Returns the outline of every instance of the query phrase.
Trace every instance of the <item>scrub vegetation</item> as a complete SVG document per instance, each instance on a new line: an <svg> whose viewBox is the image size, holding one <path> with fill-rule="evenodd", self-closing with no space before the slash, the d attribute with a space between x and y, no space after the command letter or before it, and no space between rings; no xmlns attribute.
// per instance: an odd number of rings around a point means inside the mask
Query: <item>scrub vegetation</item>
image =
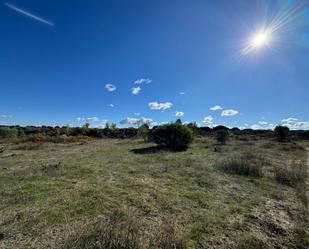
<svg viewBox="0 0 309 249"><path fill-rule="evenodd" d="M278 134L271 131L261 131L230 129L214 128L200 128L192 124L184 126L180 122L153 129L146 126L140 129L128 128L124 130L115 127L103 130L86 127L76 129L67 127L51 128L2 127L0 145L0 248L75 249L129 248L134 249L167 248L305 248L309 248L308 191L308 156L309 142L303 132L289 132L288 139L279 139ZM160 138L161 134L165 140L183 136L185 144L180 141L180 149L170 148L168 142L162 145ZM155 134L161 143L152 138Z"/></svg>

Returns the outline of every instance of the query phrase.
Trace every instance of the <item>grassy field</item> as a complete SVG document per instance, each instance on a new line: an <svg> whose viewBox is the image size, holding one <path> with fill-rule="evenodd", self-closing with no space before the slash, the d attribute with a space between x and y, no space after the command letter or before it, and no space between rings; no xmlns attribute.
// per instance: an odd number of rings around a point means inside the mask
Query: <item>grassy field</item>
<svg viewBox="0 0 309 249"><path fill-rule="evenodd" d="M0 155L0 248L188 248L309 248L308 208L306 186L308 185L307 168L299 175L293 166L301 160L300 167L307 167L307 158L309 142L299 141L295 143L280 143L267 139L231 139L226 145L214 150L214 139L208 138L197 138L187 151L174 153L160 150L141 140L118 140L106 139L94 140L83 143L61 143L25 144L3 143L0 147L4 148ZM258 171L230 170L229 165L238 165L242 163L258 167Z"/></svg>

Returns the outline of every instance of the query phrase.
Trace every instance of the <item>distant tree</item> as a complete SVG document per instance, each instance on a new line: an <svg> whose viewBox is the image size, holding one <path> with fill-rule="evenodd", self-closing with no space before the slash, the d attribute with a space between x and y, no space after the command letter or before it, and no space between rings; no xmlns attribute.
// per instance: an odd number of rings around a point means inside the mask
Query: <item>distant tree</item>
<svg viewBox="0 0 309 249"><path fill-rule="evenodd" d="M71 135L72 131L69 125L66 125L62 127L61 130L61 134L63 134L69 136Z"/></svg>
<svg viewBox="0 0 309 249"><path fill-rule="evenodd" d="M221 125L217 126L213 128L214 131L223 130L229 130L229 128L225 126Z"/></svg>
<svg viewBox="0 0 309 249"><path fill-rule="evenodd" d="M82 135L87 135L90 125L89 123L85 123L82 127L81 129Z"/></svg>
<svg viewBox="0 0 309 249"><path fill-rule="evenodd" d="M228 140L228 135L229 135L228 131L224 129L220 129L222 130L217 130L215 133L216 139L218 143L222 144L226 144L227 138Z"/></svg>
<svg viewBox="0 0 309 249"><path fill-rule="evenodd" d="M175 123L179 124L183 124L182 123L181 119L177 119L175 122Z"/></svg>
<svg viewBox="0 0 309 249"><path fill-rule="evenodd" d="M290 140L289 139L289 131L290 131L288 127L285 126L281 126L279 125L275 127L274 132L278 140L278 141L282 142Z"/></svg>
<svg viewBox="0 0 309 249"><path fill-rule="evenodd" d="M199 129L196 122L192 122L186 125L186 126L192 130L194 134L195 135L199 134Z"/></svg>
<svg viewBox="0 0 309 249"><path fill-rule="evenodd" d="M149 124L147 123L143 124L138 128L138 136L143 138L143 139L146 143L149 139Z"/></svg>
<svg viewBox="0 0 309 249"><path fill-rule="evenodd" d="M193 134L192 130L187 127L188 126L183 125L178 122L179 123L174 123L162 125L152 129L151 136L151 137L154 142L167 148L174 151L182 151L187 149L192 142L193 140Z"/></svg>

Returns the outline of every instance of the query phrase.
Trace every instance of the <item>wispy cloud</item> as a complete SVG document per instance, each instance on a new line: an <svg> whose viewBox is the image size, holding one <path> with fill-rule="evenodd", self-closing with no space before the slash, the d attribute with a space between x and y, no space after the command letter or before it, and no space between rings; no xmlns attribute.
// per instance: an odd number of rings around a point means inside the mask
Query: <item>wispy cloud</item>
<svg viewBox="0 0 309 249"><path fill-rule="evenodd" d="M152 122L152 119L148 118L142 118L136 119L138 118L132 118L128 117L120 121L120 124L127 125L140 125L148 123L148 124Z"/></svg>
<svg viewBox="0 0 309 249"><path fill-rule="evenodd" d="M141 89L139 86L137 87L133 87L132 90L131 88L132 94L136 95L140 93Z"/></svg>
<svg viewBox="0 0 309 249"><path fill-rule="evenodd" d="M148 84L152 82L152 80L147 78L142 78L137 80L133 83L138 84Z"/></svg>
<svg viewBox="0 0 309 249"><path fill-rule="evenodd" d="M293 130L309 130L309 121L299 121L299 119L295 118L286 118L281 121L281 124L284 126L286 126Z"/></svg>
<svg viewBox="0 0 309 249"><path fill-rule="evenodd" d="M9 119L10 119L14 116L10 115L0 115L0 118Z"/></svg>
<svg viewBox="0 0 309 249"><path fill-rule="evenodd" d="M205 117L204 118L202 122L203 124L209 127L214 127L215 125L213 122L214 118L210 115Z"/></svg>
<svg viewBox="0 0 309 249"><path fill-rule="evenodd" d="M170 108L174 105L170 102L161 103L155 102L151 102L148 104L150 109L155 110L165 110Z"/></svg>
<svg viewBox="0 0 309 249"><path fill-rule="evenodd" d="M176 111L175 115L176 117L180 117L184 116L184 112L180 111Z"/></svg>
<svg viewBox="0 0 309 249"><path fill-rule="evenodd" d="M179 92L180 95L185 95L187 93L183 92Z"/></svg>
<svg viewBox="0 0 309 249"><path fill-rule="evenodd" d="M115 85L113 84L106 84L105 87L107 90L108 91L112 92L116 90L117 89Z"/></svg>
<svg viewBox="0 0 309 249"><path fill-rule="evenodd" d="M112 108L114 107L114 104L109 104L108 106Z"/></svg>
<svg viewBox="0 0 309 249"><path fill-rule="evenodd" d="M11 4L7 3L4 3L4 5L13 10L19 13L32 19L42 23L53 27L55 26L54 23L51 22L46 20L31 13L15 6Z"/></svg>
<svg viewBox="0 0 309 249"><path fill-rule="evenodd" d="M214 106L209 109L213 111L222 110L223 108L221 106L217 105Z"/></svg>
<svg viewBox="0 0 309 249"><path fill-rule="evenodd" d="M229 109L225 109L227 110L223 110L221 114L221 116L234 116L238 114L239 112L237 110Z"/></svg>
<svg viewBox="0 0 309 249"><path fill-rule="evenodd" d="M90 117L86 118L78 117L77 119L76 117L77 121L88 122L98 122L99 120L99 118L95 117Z"/></svg>

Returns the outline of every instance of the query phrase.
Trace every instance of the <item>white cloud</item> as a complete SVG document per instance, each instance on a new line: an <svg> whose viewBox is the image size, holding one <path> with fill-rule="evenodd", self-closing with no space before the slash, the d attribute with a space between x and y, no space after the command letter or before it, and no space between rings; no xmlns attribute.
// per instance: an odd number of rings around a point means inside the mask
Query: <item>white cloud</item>
<svg viewBox="0 0 309 249"><path fill-rule="evenodd" d="M109 104L108 106L112 108L114 107L114 104Z"/></svg>
<svg viewBox="0 0 309 249"><path fill-rule="evenodd" d="M180 111L176 111L175 115L176 117L180 117L184 116L184 112Z"/></svg>
<svg viewBox="0 0 309 249"><path fill-rule="evenodd" d="M10 119L14 116L10 115L1 115L0 117L6 119Z"/></svg>
<svg viewBox="0 0 309 249"><path fill-rule="evenodd" d="M205 117L204 118L202 122L203 124L209 127L214 127L215 125L213 122L214 118L210 115Z"/></svg>
<svg viewBox="0 0 309 249"><path fill-rule="evenodd" d="M259 121L258 124L264 126L262 125L267 125L269 123L265 121Z"/></svg>
<svg viewBox="0 0 309 249"><path fill-rule="evenodd" d="M151 123L152 121L152 119L146 118L142 117L144 118L132 118L128 117L120 121L120 124L135 125L141 125L147 123Z"/></svg>
<svg viewBox="0 0 309 249"><path fill-rule="evenodd" d="M280 121L283 123L294 123L298 121L298 119L296 118L287 118Z"/></svg>
<svg viewBox="0 0 309 249"><path fill-rule="evenodd" d="M141 115L141 113L135 112L134 115L138 115L137 116Z"/></svg>
<svg viewBox="0 0 309 249"><path fill-rule="evenodd" d="M150 109L155 110L165 110L170 108L174 105L170 102L161 103L155 102L151 102L148 104Z"/></svg>
<svg viewBox="0 0 309 249"><path fill-rule="evenodd" d="M183 92L179 92L180 95L185 95L187 93Z"/></svg>
<svg viewBox="0 0 309 249"><path fill-rule="evenodd" d="M112 92L116 90L117 89L115 85L113 84L106 84L105 87L107 90L108 91Z"/></svg>
<svg viewBox="0 0 309 249"><path fill-rule="evenodd" d="M138 87L134 87L130 90L133 92L131 93L135 95L139 94L140 90L141 92L141 89L138 85Z"/></svg>
<svg viewBox="0 0 309 249"><path fill-rule="evenodd" d="M281 122L282 125L285 126L289 127L292 130L308 130L309 128L309 121L299 121L299 119L295 118L285 118L287 119L283 119Z"/></svg>
<svg viewBox="0 0 309 249"><path fill-rule="evenodd" d="M221 106L217 105L214 106L209 109L213 111L222 110L223 108Z"/></svg>
<svg viewBox="0 0 309 249"><path fill-rule="evenodd" d="M254 124L250 126L251 129L258 130L263 128L258 124Z"/></svg>
<svg viewBox="0 0 309 249"><path fill-rule="evenodd" d="M237 110L229 109L225 109L227 110L223 110L221 114L221 116L234 116L238 114L238 111Z"/></svg>
<svg viewBox="0 0 309 249"><path fill-rule="evenodd" d="M152 80L147 78L142 78L137 80L133 83L138 84L148 84L152 82Z"/></svg>
<svg viewBox="0 0 309 249"><path fill-rule="evenodd" d="M91 122L98 122L99 120L99 118L95 117L90 117L86 118L78 117L77 119L80 123L80 121L84 122L88 122L86 123Z"/></svg>

